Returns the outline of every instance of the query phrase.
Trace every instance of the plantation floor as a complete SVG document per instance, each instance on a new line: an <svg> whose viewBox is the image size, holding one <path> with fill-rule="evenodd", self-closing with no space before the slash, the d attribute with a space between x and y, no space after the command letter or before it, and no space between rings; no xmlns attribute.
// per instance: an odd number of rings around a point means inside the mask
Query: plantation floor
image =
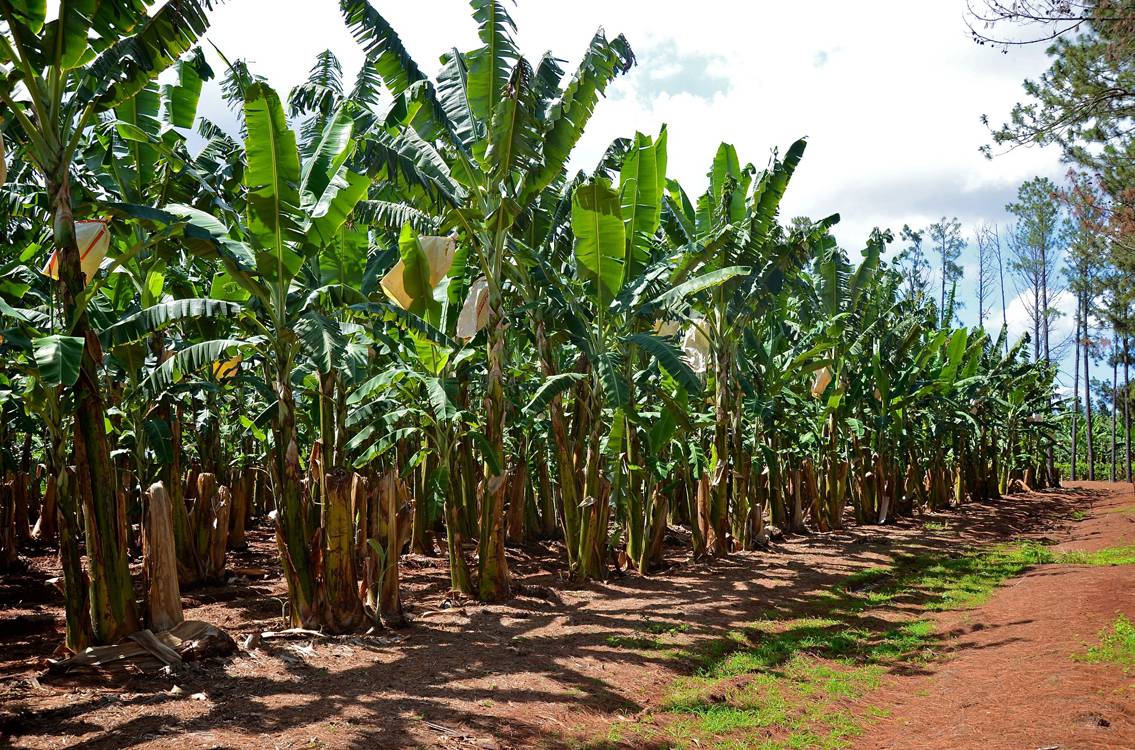
<svg viewBox="0 0 1135 750"><path fill-rule="evenodd" d="M112 684L37 678L60 638L60 595L45 581L57 571L51 552L30 559L28 574L0 576L0 746L106 748L663 748L667 747L776 748L1118 748L1135 747L1135 677L1111 651L1091 649L1121 613L1135 620L1135 565L1107 566L1102 563L1135 561L1135 498L1129 486L1083 483L1063 491L1024 495L901 523L785 540L770 551L737 554L724 561L689 562L680 544L669 547L669 569L651 577L628 576L581 588L564 582L557 550L537 544L509 552L521 595L504 605L485 606L448 599L444 559L412 556L404 562L405 603L414 624L405 630L342 638L267 641L226 661L195 665L174 676L133 676ZM254 530L251 548L230 561L231 568L264 568L267 575L238 576L229 585L185 592L186 616L223 626L243 644L246 633L280 629L284 594L270 533Z"/></svg>

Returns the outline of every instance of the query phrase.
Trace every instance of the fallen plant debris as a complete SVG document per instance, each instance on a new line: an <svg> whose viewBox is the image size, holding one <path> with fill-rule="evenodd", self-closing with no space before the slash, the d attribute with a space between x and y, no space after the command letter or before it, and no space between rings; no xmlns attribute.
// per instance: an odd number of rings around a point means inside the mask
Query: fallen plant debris
<svg viewBox="0 0 1135 750"><path fill-rule="evenodd" d="M168 630L156 634L147 629L131 633L123 643L88 648L71 656L52 662L45 675L73 675L86 672L94 674L111 674L134 670L144 673L154 673L165 667L176 667L186 662L230 656L237 651L236 643L227 633L205 622L186 620Z"/></svg>

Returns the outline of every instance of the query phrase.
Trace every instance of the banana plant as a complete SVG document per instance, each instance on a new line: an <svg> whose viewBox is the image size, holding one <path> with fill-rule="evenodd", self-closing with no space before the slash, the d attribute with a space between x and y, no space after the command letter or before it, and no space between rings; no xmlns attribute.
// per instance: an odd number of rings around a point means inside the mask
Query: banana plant
<svg viewBox="0 0 1135 750"><path fill-rule="evenodd" d="M207 27L206 10L211 3L194 0L169 0L163 3L99 4L83 13L61 2L50 20L43 0L3 0L0 9L6 25L0 33L0 101L5 108L3 129L19 144L41 178L52 214L53 242L59 254L59 293L67 336L82 343L79 373L70 387L77 423L71 440L79 469L77 487L85 510L87 547L91 562L89 607L94 643L116 642L139 628L122 531L125 527L113 489L116 485L105 427L106 408L91 327L83 300L85 284L75 234L71 182L75 151L97 116L125 102L190 49Z"/></svg>
<svg viewBox="0 0 1135 750"><path fill-rule="evenodd" d="M357 601L329 601L317 566L335 564L311 543L319 521L302 483L293 374L301 354L315 361L323 372L329 372L345 342L340 324L320 310L321 298L328 294L352 295L343 284L319 285L319 274L309 271L325 247L342 248L342 240L355 237L342 227L355 204L365 196L371 179L347 168L354 149L352 106L347 102L329 117L316 146L301 161L296 135L288 126L279 96L264 82L253 80L242 88L245 131L242 220L231 227L208 214L186 205L171 205L159 210L127 205L115 206L116 211L146 224L189 227L191 252L220 262L222 269L213 279L210 297L246 306L237 323L245 333L242 337L194 343L176 352L152 373L147 388L158 393L186 372L192 372L234 350L251 349L263 362L264 380L276 398L273 417L272 474L276 497L276 524L295 625L350 629L362 611Z"/></svg>
<svg viewBox="0 0 1135 750"><path fill-rule="evenodd" d="M506 271L515 264L510 246L528 220L543 191L563 179L565 167L598 100L613 79L633 65L634 57L623 36L609 42L601 31L594 36L576 73L564 86L558 61L549 52L534 66L520 54L514 39L515 23L498 0L471 0L481 46L465 54L454 50L445 55L436 85L412 59L391 25L365 0L340 0L342 14L395 102L387 121L394 134L373 134L366 146L366 154L385 175L403 186L403 200L425 213L443 216L442 230L456 229L471 246L487 284L485 493L479 529L478 595L487 602L508 597L511 589L504 549L504 499L507 483L502 461L507 427L505 391L507 320L505 302Z"/></svg>
<svg viewBox="0 0 1135 750"><path fill-rule="evenodd" d="M694 270L704 274L743 267L747 272L702 291L697 309L702 318L694 325L708 342L712 366L714 428L711 455L711 477L703 531L709 555L728 554L729 478L750 462L741 449L741 433L736 422L740 416L741 393L738 387L738 346L746 330L774 309L779 295L815 250L832 241L826 231L840 219L837 215L796 228L786 235L776 220L779 205L805 150L805 140L793 142L782 161L774 154L767 169L758 174L750 164L742 168L735 149L728 144L720 145L709 173L709 188L694 207L676 183L669 185L665 224L672 243L687 249L685 261L672 282L680 284Z"/></svg>
<svg viewBox="0 0 1135 750"><path fill-rule="evenodd" d="M570 210L553 212L544 242L538 249L522 247L518 287L543 289L540 302L531 299L537 325L536 340L546 378L524 411L529 414L550 408L562 497L562 524L571 572L581 577L605 577L607 569L608 525L614 509L627 535L628 556L645 571L652 561L647 540L656 538L665 521L648 476L642 446L649 426L637 408L638 393L655 396L661 379L696 394L703 387L671 339L653 334L654 320L670 306L682 304L685 294L721 283L740 269L693 280L694 284L675 290L660 290L676 262L658 238L665 167L665 129L657 142L639 133L623 158L617 189L602 173L569 186ZM579 359L574 372L562 372L542 327L549 322L558 323ZM569 445L561 395L573 392L575 434L583 436L582 445Z"/></svg>

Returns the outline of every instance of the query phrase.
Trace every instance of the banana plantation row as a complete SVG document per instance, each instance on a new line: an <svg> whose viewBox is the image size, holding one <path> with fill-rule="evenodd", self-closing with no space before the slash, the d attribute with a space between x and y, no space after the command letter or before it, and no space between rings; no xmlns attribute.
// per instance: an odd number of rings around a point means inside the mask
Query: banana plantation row
<svg viewBox="0 0 1135 750"><path fill-rule="evenodd" d="M910 301L883 256L891 234L877 230L855 254L839 248L829 231L839 218L785 220L777 210L806 148L799 140L758 170L724 143L709 166L707 191L694 198L667 174L667 132L615 140L597 165L568 169L574 148L605 89L636 62L626 39L597 33L572 72L550 53L533 62L519 55L513 22L499 2L472 0L481 47L444 55L436 81L424 75L385 20L364 0L341 0L343 18L367 56L351 87L331 52L320 55L308 80L283 98L239 59L213 71L196 43L207 28L208 8L196 2L99 4L93 13L48 21L41 3L0 0L7 27L0 30L4 239L0 269L0 470L0 550L8 566L31 535L58 543L64 575L68 647L113 642L155 619L154 593L171 582L150 580L141 610L127 564L151 526L171 527L180 586L223 579L226 549L242 545L248 519L268 513L276 531L293 624L335 632L401 621L398 556L445 545L453 588L488 602L511 595L505 543L558 538L573 578L602 579L617 567L647 573L659 562L668 524L688 527L694 556L719 556L764 545L770 523L788 532L823 531L996 497L1018 481L1037 488L1052 482L1053 370L983 330L950 329L953 311ZM203 85L216 76L241 126L234 137L196 111Z"/></svg>

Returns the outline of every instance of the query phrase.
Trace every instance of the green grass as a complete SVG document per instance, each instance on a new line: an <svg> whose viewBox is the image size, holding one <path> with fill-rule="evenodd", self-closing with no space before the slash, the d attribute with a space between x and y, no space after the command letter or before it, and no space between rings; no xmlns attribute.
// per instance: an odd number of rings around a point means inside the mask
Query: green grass
<svg viewBox="0 0 1135 750"><path fill-rule="evenodd" d="M1125 673L1135 669L1135 625L1126 617L1120 614L1110 628L1106 628L1100 632L1098 645L1091 646L1085 653L1075 656L1079 660L1092 663L1109 663L1123 667Z"/></svg>
<svg viewBox="0 0 1135 750"><path fill-rule="evenodd" d="M676 648L666 637L687 632L690 628L689 624L648 620L641 625L639 629L651 635L647 636L629 635L612 635L605 638L605 643L612 647L639 651L662 652L670 652L669 656L676 656L679 652Z"/></svg>
<svg viewBox="0 0 1135 750"><path fill-rule="evenodd" d="M1092 552L1072 551L1055 555L1052 562L1064 564L1096 566L1114 566L1135 564L1135 545L1106 548Z"/></svg>
<svg viewBox="0 0 1135 750"><path fill-rule="evenodd" d="M930 555L896 555L891 565L860 570L816 597L816 616L760 620L714 639L678 649L667 639L688 630L686 625L648 621L641 629L648 635L608 637L609 645L653 652L665 651L689 664L690 675L674 681L657 712L615 725L606 739L589 747L649 746L725 750L839 750L886 712L862 704L862 698L877 687L888 672L911 668L933 659L940 640L933 623L916 613L971 608L982 604L1000 584L1038 564L1116 565L1135 564L1135 546L1109 548L1092 552L1061 552L1030 542ZM1135 626L1121 617L1082 658L1135 667Z"/></svg>
<svg viewBox="0 0 1135 750"><path fill-rule="evenodd" d="M658 635L667 635L687 632L690 628L689 624L657 621L646 621L641 629L646 632Z"/></svg>
<svg viewBox="0 0 1135 750"><path fill-rule="evenodd" d="M949 528L947 523L942 522L928 521L923 524L923 529L930 531L945 531Z"/></svg>
<svg viewBox="0 0 1135 750"><path fill-rule="evenodd" d="M665 643L662 639L654 637L638 636L610 635L605 640L606 644L614 648L619 648L640 651L664 651L673 648L670 644Z"/></svg>

